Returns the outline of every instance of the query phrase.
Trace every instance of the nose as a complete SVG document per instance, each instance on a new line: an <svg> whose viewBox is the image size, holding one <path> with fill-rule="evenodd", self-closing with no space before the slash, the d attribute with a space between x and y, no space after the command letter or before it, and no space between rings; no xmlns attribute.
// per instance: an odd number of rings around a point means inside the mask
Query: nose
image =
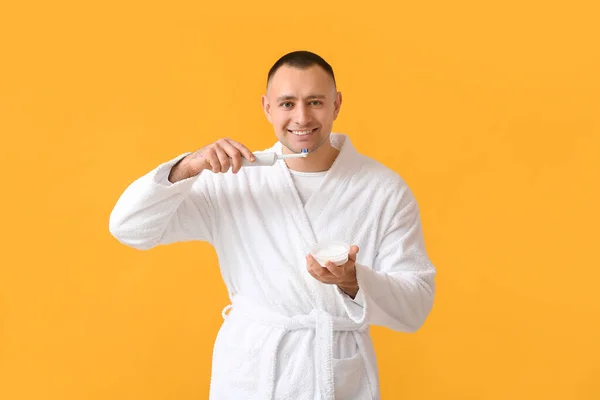
<svg viewBox="0 0 600 400"><path fill-rule="evenodd" d="M306 105L299 104L296 108L294 117L296 125L304 127L305 126L311 122L312 118L310 110Z"/></svg>

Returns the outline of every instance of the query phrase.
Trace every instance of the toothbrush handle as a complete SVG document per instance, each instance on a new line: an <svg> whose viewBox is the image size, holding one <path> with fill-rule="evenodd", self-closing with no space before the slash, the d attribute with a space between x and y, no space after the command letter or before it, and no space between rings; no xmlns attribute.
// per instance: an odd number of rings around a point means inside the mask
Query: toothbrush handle
<svg viewBox="0 0 600 400"><path fill-rule="evenodd" d="M249 161L242 157L242 167L251 166L272 166L276 163L277 159L276 153L264 153L256 152L258 153L253 153L256 159L253 163Z"/></svg>

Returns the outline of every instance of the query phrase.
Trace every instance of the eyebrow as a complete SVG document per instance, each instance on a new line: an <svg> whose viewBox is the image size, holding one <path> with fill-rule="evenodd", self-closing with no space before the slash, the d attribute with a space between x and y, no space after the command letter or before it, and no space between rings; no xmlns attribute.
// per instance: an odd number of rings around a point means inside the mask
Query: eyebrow
<svg viewBox="0 0 600 400"><path fill-rule="evenodd" d="M292 95L284 95L277 98L276 101L279 102L286 100L297 100L297 97L296 97ZM306 99L326 99L326 96L324 95L319 95L314 94L306 96Z"/></svg>

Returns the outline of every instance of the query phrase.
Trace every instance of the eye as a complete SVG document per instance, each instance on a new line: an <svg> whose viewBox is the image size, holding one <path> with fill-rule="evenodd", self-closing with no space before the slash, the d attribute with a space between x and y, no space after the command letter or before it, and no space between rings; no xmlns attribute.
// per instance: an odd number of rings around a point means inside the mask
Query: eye
<svg viewBox="0 0 600 400"><path fill-rule="evenodd" d="M310 102L311 105L318 106L324 104L320 101L318 100L314 100Z"/></svg>
<svg viewBox="0 0 600 400"><path fill-rule="evenodd" d="M293 106L292 102L284 102L279 105L285 108L289 108Z"/></svg>

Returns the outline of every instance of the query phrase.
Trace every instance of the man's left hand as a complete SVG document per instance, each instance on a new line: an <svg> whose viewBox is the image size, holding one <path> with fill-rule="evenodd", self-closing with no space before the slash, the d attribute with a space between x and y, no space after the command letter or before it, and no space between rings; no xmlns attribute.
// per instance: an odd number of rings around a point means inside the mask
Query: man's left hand
<svg viewBox="0 0 600 400"><path fill-rule="evenodd" d="M356 269L355 265L356 261L356 255L360 249L354 244L350 249L348 257L348 262L342 265L338 266L331 262L327 262L324 268L314 258L310 253L306 258L307 264L307 269L310 275L319 281L326 284L335 284L344 292L353 299L354 299L359 289L356 274Z"/></svg>

